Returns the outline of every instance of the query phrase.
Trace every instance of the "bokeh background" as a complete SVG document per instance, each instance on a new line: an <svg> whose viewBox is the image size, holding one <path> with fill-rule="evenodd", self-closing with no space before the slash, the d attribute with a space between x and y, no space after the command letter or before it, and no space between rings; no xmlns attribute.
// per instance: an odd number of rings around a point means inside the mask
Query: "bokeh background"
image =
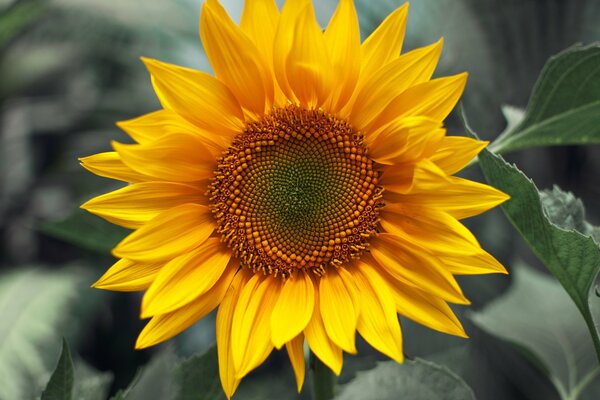
<svg viewBox="0 0 600 400"><path fill-rule="evenodd" d="M133 350L135 338L145 323L137 318L141 296L136 293L106 293L88 287L114 262L109 249L127 233L77 208L84 201L118 187L118 183L92 175L80 167L77 158L110 150L110 140L129 141L114 123L159 109L140 55L207 71L211 70L197 34L201 0L0 0L0 376L10 377L9 394L32 398L39 395L59 354L63 335L69 342L78 365L101 372L93 377L107 381L105 397L127 386L140 366L152 362L159 377L161 365L176 355L183 357L210 347L214 341L214 316L210 316L168 343L142 352ZM494 139L507 125L502 106L525 107L536 79L548 58L576 43L590 43L600 39L600 0L414 0L410 6L405 50L431 43L443 36L446 44L436 76L467 71L471 73L462 103L473 128L483 139ZM520 351L478 329L469 318L467 309L458 311L471 340L455 339L402 320L406 354L440 362L461 375L474 390L478 399L558 399L558 395L542 372ZM597 226L600 222L600 148L596 146L528 150L506 156L544 189L556 184L580 197L587 206L587 220ZM519 261L543 269L498 209L466 222L486 248L510 269ZM241 385L239 399L295 398L293 376L284 353L276 353ZM511 276L485 276L460 279L473 305L470 310L479 310L510 287ZM369 34L386 15L401 4L402 0L356 0L363 37ZM357 357L347 357L341 382L351 379L355 371L373 367L381 356L362 343ZM329 0L315 3L318 18L324 26L338 2ZM228 0L223 3L235 19L241 14L242 0ZM464 134L456 114L447 121L450 134ZM482 181L476 166L461 174ZM306 390L300 398L310 398Z"/></svg>

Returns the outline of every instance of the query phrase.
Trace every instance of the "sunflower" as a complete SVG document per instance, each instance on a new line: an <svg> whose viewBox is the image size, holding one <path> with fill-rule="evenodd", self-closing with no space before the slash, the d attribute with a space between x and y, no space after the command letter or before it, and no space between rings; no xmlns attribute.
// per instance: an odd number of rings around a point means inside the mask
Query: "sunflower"
<svg viewBox="0 0 600 400"><path fill-rule="evenodd" d="M399 362L404 361L398 313L437 331L467 337L448 303L469 304L453 275L507 272L458 220L482 213L509 198L492 187L453 176L488 144L467 137L447 136L442 124L462 94L467 74L431 79L444 41L401 54L408 6L397 8L362 44L353 0L341 0L325 31L317 24L311 0L288 0L280 12L272 0L246 0L239 27L216 0L207 0L202 7L199 35L216 76L144 58L163 109L117 124L134 139L135 144L113 143L114 151L82 158L82 166L98 175L130 183L125 187L89 200L81 207L118 225L135 230L112 251L119 260L93 285L98 288L121 291L144 291L140 317L151 318L137 339L136 348L144 348L169 339L217 308L216 331L220 374L224 392L231 397L242 378L264 361L274 349L286 348L300 389L304 379L304 344L337 375L342 370L343 352L356 354L356 331L377 350Z"/></svg>

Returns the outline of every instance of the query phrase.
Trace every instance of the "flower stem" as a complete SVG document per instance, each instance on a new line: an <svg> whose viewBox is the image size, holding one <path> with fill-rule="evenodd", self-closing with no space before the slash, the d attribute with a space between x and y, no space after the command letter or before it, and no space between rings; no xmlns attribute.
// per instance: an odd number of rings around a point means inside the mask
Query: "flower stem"
<svg viewBox="0 0 600 400"><path fill-rule="evenodd" d="M335 376L331 370L325 365L311 352L310 357L310 367L312 372L311 377L313 400L329 400L334 398L334 392Z"/></svg>

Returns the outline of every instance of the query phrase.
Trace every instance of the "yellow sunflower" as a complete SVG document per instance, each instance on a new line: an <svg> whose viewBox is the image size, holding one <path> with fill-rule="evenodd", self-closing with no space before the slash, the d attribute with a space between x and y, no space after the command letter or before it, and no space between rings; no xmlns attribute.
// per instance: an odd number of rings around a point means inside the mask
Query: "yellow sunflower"
<svg viewBox="0 0 600 400"><path fill-rule="evenodd" d="M453 275L507 272L458 220L482 213L509 198L492 187L453 176L488 143L446 134L442 123L458 101L467 80L466 73L431 80L442 49L442 41L401 54L408 6L394 10L362 44L353 1L341 0L325 31L317 24L311 0L288 0L280 12L273 0L247 0L239 27L216 0L208 0L201 9L200 37L216 76L144 58L163 109L119 124L137 144L113 143L114 151L80 159L84 167L98 175L131 183L123 188L88 201L81 207L111 222L135 230L113 250L119 259L94 286L101 289L144 292L140 317L151 319L137 339L136 348L145 348L173 337L218 307L216 330L220 373L224 392L231 397L242 378L263 362L274 349L286 347L300 389L304 379L304 344L337 375L342 370L343 352L356 353L356 331L376 349L399 362L403 361L402 338L397 313L438 331L465 337L465 332L447 303L469 304Z"/></svg>

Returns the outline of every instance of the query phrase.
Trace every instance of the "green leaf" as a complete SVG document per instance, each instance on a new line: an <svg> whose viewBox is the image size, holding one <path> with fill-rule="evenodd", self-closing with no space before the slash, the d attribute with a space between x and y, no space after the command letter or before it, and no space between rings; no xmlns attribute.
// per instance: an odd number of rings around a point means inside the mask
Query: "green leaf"
<svg viewBox="0 0 600 400"><path fill-rule="evenodd" d="M553 57L546 64L535 86L524 117L520 124L506 131L490 146L490 150L500 154L532 147L558 145L574 145L600 143L600 42L586 46L576 45Z"/></svg>
<svg viewBox="0 0 600 400"><path fill-rule="evenodd" d="M157 398L155 399L168 400L175 399L175 388L173 372L177 362L177 358L172 348L168 346L165 350L155 356L146 366L142 367L130 385L124 390L117 393L113 400L143 400Z"/></svg>
<svg viewBox="0 0 600 400"><path fill-rule="evenodd" d="M74 369L69 347L66 341L63 338L63 345L61 354L56 367L45 389L42 393L41 400L70 400L73 394L74 380Z"/></svg>
<svg viewBox="0 0 600 400"><path fill-rule="evenodd" d="M484 149L479 155L480 165L487 180L491 185L510 195L511 199L501 206L505 214L537 256L558 280L571 297L584 317L593 340L597 355L600 360L600 337L592 315L590 303L590 292L600 269L600 249L591 237L574 230L567 230L555 224L548 216L549 208L544 209L540 195L534 183L515 166L507 164L502 157ZM476 136L470 129L465 121L465 126L472 136ZM549 203L547 197L545 203Z"/></svg>
<svg viewBox="0 0 600 400"><path fill-rule="evenodd" d="M0 399L19 399L32 398L39 395L46 384L59 350L57 344L60 340L65 322L70 318L70 307L76 295L81 279L79 275L67 270L44 271L40 269L21 267L21 269L0 275L0 359Z"/></svg>
<svg viewBox="0 0 600 400"><path fill-rule="evenodd" d="M40 227L41 231L50 236L66 241L82 248L102 254L109 254L119 241L123 239L129 232L127 229L112 224L82 210L78 209L64 220L55 223L45 224Z"/></svg>
<svg viewBox="0 0 600 400"><path fill-rule="evenodd" d="M108 394L113 378L112 372L101 372L93 368L82 361L75 361L75 370L74 399L97 400L105 400L108 398Z"/></svg>
<svg viewBox="0 0 600 400"><path fill-rule="evenodd" d="M402 364L398 364L392 361L380 362L374 369L357 373L357 377L349 383L342 386L342 391L334 398L338 400L360 400L364 399L383 400L409 399L414 400L464 400L475 399L473 392L463 380L446 368L421 359L407 360Z"/></svg>
<svg viewBox="0 0 600 400"><path fill-rule="evenodd" d="M31 0L25 1L16 2L0 13L0 49L10 40L20 32L23 28L41 15L47 5L44 1Z"/></svg>
<svg viewBox="0 0 600 400"><path fill-rule="evenodd" d="M525 354L547 374L563 400L573 400L578 398L588 384L600 374L600 367L594 355L594 346L586 327L585 322L575 305L557 281L526 266L520 265L513 269L513 284L505 294L478 312L472 313L471 318L479 327L494 336L512 343L525 350Z"/></svg>
<svg viewBox="0 0 600 400"><path fill-rule="evenodd" d="M542 204L547 215L551 222L560 227L567 230L575 230L595 239L596 243L600 243L600 228L589 224L585 219L585 210L582 201L569 192L565 192L555 185L552 190L544 190L539 193L542 200Z"/></svg>
<svg viewBox="0 0 600 400"><path fill-rule="evenodd" d="M218 368L217 349L213 346L203 354L193 356L179 364L175 372L175 379L178 387L178 391L175 398L178 400L209 400L226 399L221 387Z"/></svg>

